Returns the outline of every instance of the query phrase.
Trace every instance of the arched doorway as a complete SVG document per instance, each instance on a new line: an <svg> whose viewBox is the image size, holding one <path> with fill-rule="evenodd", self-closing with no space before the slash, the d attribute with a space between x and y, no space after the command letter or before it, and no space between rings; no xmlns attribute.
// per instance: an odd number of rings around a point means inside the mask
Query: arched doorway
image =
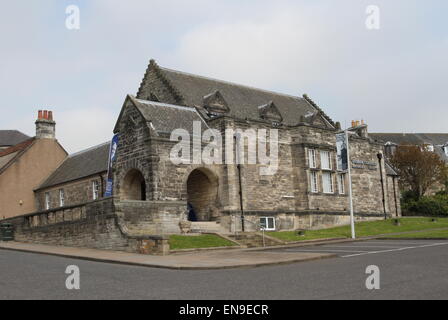
<svg viewBox="0 0 448 320"><path fill-rule="evenodd" d="M218 179L214 173L207 169L202 168L193 170L190 174L187 181L188 208L189 212L189 221L210 221L214 219L214 213L217 209L218 187Z"/></svg>
<svg viewBox="0 0 448 320"><path fill-rule="evenodd" d="M121 198L124 200L131 200L146 201L146 183L143 174L139 170L135 169L131 169L126 175L123 180L121 188Z"/></svg>

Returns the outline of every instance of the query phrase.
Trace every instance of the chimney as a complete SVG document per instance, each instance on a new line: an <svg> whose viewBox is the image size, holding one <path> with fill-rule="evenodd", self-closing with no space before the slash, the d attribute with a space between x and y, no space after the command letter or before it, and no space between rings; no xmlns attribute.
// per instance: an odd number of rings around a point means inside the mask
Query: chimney
<svg viewBox="0 0 448 320"><path fill-rule="evenodd" d="M55 129L56 123L53 119L53 115L52 111L44 110L39 110L38 113L38 118L35 123L36 125L36 138L39 139L55 139Z"/></svg>

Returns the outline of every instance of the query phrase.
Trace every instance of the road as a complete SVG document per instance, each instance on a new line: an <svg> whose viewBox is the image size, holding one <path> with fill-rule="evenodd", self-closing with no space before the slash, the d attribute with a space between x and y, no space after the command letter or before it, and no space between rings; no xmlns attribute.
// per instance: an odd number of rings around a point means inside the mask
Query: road
<svg viewBox="0 0 448 320"><path fill-rule="evenodd" d="M337 258L283 265L256 268L201 271L180 271L101 263L28 253L0 250L0 299L193 299L245 300L258 299L437 299L448 299L448 241L405 241L375 240L371 241L277 250L279 252L286 250L313 252L329 252L339 254ZM77 265L80 269L81 289L72 291L65 288L66 277L65 270L68 265ZM365 284L367 277L366 268L371 265L377 265L380 270L380 290L367 290Z"/></svg>

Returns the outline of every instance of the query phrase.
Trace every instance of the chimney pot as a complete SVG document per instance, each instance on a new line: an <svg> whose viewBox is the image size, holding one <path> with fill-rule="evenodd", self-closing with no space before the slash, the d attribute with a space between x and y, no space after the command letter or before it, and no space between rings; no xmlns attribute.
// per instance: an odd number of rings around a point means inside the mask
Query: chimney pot
<svg viewBox="0 0 448 320"><path fill-rule="evenodd" d="M42 110L39 110L38 113L38 119L42 119L43 115L43 114Z"/></svg>
<svg viewBox="0 0 448 320"><path fill-rule="evenodd" d="M43 118L47 120L48 120L48 112L49 111L45 110L43 112Z"/></svg>
<svg viewBox="0 0 448 320"><path fill-rule="evenodd" d="M53 112L52 111L48 111L48 120L53 121Z"/></svg>

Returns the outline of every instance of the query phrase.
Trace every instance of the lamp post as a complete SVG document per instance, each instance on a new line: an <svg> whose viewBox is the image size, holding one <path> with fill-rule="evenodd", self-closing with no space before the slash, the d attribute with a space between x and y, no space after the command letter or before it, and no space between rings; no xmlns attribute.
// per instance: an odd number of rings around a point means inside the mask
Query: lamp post
<svg viewBox="0 0 448 320"><path fill-rule="evenodd" d="M380 173L380 178L382 190L382 198L383 208L384 212L385 220L387 220L387 216L385 200L385 196L384 181L383 176L382 163L383 155L382 153L378 153L377 155L379 163Z"/></svg>
<svg viewBox="0 0 448 320"><path fill-rule="evenodd" d="M351 168L351 159L350 155L349 138L349 130L345 130L345 139L347 158L347 168L348 178L349 194L350 216L351 233L352 239L356 239L355 224L354 212L353 197L352 181Z"/></svg>

